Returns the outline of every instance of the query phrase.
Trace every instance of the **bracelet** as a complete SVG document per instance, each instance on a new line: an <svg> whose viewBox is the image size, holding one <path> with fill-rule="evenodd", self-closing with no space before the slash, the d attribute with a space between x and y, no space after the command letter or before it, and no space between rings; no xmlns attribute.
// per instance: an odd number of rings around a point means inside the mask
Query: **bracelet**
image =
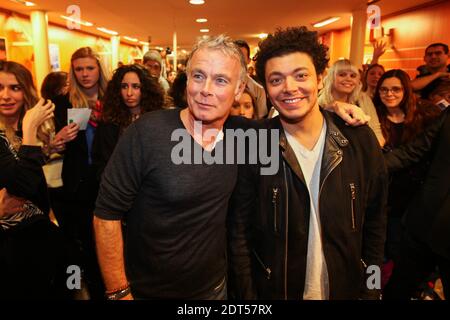
<svg viewBox="0 0 450 320"><path fill-rule="evenodd" d="M106 291L105 294L107 300L118 300L126 296L131 293L131 290L128 284L127 286L114 291Z"/></svg>
<svg viewBox="0 0 450 320"><path fill-rule="evenodd" d="M115 289L111 290L109 290L105 291L105 293L106 295L116 293L125 289L129 287L129 283L127 283L127 284Z"/></svg>

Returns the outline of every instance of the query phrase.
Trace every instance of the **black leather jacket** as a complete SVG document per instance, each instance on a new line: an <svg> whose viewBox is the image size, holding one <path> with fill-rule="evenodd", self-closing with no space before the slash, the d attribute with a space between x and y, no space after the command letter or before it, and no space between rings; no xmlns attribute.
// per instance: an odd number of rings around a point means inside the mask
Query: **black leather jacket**
<svg viewBox="0 0 450 320"><path fill-rule="evenodd" d="M231 238L230 254L231 286L235 291L235 297L242 299L302 299L305 279L310 209L310 198L301 169L294 152L288 144L279 118L274 118L262 124L268 129L280 129L280 168L274 176L259 175L259 166L241 166L238 183L232 201L229 227ZM330 299L378 298L379 290L368 290L366 286L364 266L382 264L386 225L385 208L387 189L387 176L381 150L373 133L368 126L354 128L346 126L342 120L324 111L327 129L320 176L319 207L323 241L323 247L329 278Z"/></svg>

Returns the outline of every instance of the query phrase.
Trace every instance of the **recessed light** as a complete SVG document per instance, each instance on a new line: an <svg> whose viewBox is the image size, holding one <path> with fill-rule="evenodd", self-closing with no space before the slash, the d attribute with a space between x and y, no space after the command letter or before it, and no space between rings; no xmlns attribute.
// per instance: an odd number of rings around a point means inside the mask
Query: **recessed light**
<svg viewBox="0 0 450 320"><path fill-rule="evenodd" d="M190 0L189 3L195 5L201 5L205 3L205 1L203 0Z"/></svg>
<svg viewBox="0 0 450 320"><path fill-rule="evenodd" d="M261 33L257 36L261 39L264 39L268 37L268 34L266 33Z"/></svg>
<svg viewBox="0 0 450 320"><path fill-rule="evenodd" d="M332 23L340 19L340 17L331 17L326 19L313 24L313 27L319 28Z"/></svg>
<svg viewBox="0 0 450 320"><path fill-rule="evenodd" d="M93 23L85 21L79 20L77 20L73 18L67 16L61 15L60 17L64 19L81 25L91 27L89 26L93 26Z"/></svg>
<svg viewBox="0 0 450 320"><path fill-rule="evenodd" d="M139 39L130 37L126 36L123 36L124 39L132 42L138 42L138 40Z"/></svg>
<svg viewBox="0 0 450 320"><path fill-rule="evenodd" d="M206 18L199 18L195 20L197 21L196 22L200 23L204 23L208 21Z"/></svg>
<svg viewBox="0 0 450 320"><path fill-rule="evenodd" d="M200 29L200 32L205 33L209 32L209 29Z"/></svg>
<svg viewBox="0 0 450 320"><path fill-rule="evenodd" d="M111 30L101 27L99 27L96 29L107 34L113 35L114 36L118 35L118 32Z"/></svg>
<svg viewBox="0 0 450 320"><path fill-rule="evenodd" d="M32 7L37 5L36 4L32 2L21 0L10 0L10 1L24 5L28 7Z"/></svg>

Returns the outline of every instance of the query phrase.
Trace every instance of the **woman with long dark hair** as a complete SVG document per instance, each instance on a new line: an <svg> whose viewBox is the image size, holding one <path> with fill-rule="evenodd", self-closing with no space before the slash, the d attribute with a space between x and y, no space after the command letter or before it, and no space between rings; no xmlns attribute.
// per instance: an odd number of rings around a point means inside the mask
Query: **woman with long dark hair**
<svg viewBox="0 0 450 320"><path fill-rule="evenodd" d="M127 127L145 113L156 110L161 109L164 103L164 92L158 84L150 75L148 71L142 66L136 64L134 65L125 65L116 69L112 78L107 87L105 95L103 99L103 111L102 120L97 129L93 145L93 165L95 166L98 179L100 179L102 173L109 159L120 136Z"/></svg>
<svg viewBox="0 0 450 320"><path fill-rule="evenodd" d="M385 150L393 149L411 141L439 116L440 112L437 107L422 100L418 100L413 92L408 74L400 69L393 69L383 74L379 80L375 92L374 101L380 122L383 135L386 141ZM409 202L419 189L424 180L429 164L429 159L424 159L422 162L407 169L397 172L391 176L388 201L388 223L385 256L387 260L391 260L396 263L399 251L399 243L403 234L401 220Z"/></svg>

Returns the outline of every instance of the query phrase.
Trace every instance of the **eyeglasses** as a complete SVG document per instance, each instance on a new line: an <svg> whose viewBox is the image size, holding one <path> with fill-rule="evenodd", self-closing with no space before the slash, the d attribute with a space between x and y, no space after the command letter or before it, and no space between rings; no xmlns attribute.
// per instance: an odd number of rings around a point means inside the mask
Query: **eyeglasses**
<svg viewBox="0 0 450 320"><path fill-rule="evenodd" d="M403 88L401 87L394 87L390 88L384 87L380 87L379 90L380 94L387 95L389 91L396 95L397 94L401 93L403 90Z"/></svg>

